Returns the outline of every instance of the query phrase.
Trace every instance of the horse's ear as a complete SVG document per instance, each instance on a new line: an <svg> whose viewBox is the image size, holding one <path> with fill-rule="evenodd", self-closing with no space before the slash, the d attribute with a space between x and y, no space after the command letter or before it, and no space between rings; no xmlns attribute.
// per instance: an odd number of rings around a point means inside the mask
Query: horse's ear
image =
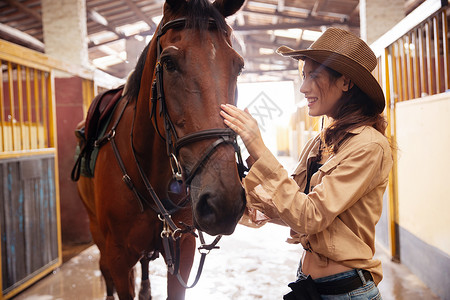
<svg viewBox="0 0 450 300"><path fill-rule="evenodd" d="M241 7L245 1L246 0L216 0L213 4L225 18L237 12Z"/></svg>

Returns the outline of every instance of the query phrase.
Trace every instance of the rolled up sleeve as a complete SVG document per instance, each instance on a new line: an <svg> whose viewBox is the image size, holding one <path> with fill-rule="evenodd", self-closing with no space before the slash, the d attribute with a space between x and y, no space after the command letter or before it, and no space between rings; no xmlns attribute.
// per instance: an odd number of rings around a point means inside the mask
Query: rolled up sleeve
<svg viewBox="0 0 450 300"><path fill-rule="evenodd" d="M289 176L287 172L269 150L264 154L252 167L243 184L247 194L248 206L262 212L271 218L280 218L287 225L299 233L314 234L327 228L339 214L354 204L369 189L378 185L377 176L383 156L383 149L377 143L370 143L357 149L339 161L324 164L320 169L320 175L321 179L308 195L304 194L300 189L296 181Z"/></svg>

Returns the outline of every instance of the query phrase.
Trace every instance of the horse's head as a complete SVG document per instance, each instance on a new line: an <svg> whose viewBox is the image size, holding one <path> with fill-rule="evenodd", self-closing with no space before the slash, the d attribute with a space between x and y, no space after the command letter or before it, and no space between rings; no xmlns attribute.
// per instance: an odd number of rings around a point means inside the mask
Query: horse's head
<svg viewBox="0 0 450 300"><path fill-rule="evenodd" d="M168 149L174 168L180 167L185 182L189 187L191 197L194 223L197 228L210 234L231 234L242 215L245 205L245 196L236 166L234 135L224 125L219 113L221 104L235 103L236 85L237 77L243 67L243 59L231 46L231 29L226 25L225 18L235 13L242 5L245 0L217 0L212 4L207 0L167 0L164 7L164 16L148 51L156 51L155 82L153 96L154 101L150 101L150 108L156 121L155 126L168 143ZM148 53L147 58L155 56ZM139 92L139 98L145 98Z"/></svg>

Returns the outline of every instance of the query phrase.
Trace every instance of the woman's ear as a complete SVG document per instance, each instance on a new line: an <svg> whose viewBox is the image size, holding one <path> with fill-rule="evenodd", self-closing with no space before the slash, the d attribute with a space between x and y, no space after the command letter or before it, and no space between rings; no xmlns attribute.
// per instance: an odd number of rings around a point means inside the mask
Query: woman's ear
<svg viewBox="0 0 450 300"><path fill-rule="evenodd" d="M353 83L349 78L344 75L343 76L343 83L342 88L343 92L347 92L348 91L353 87Z"/></svg>

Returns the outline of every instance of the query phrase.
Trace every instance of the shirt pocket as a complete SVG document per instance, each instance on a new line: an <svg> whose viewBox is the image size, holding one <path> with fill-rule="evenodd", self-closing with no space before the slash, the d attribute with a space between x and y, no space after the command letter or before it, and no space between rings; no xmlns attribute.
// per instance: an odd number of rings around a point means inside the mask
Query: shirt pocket
<svg viewBox="0 0 450 300"><path fill-rule="evenodd" d="M320 167L319 170L325 174L328 174L332 172L340 162L340 159L336 158L338 157L333 157Z"/></svg>
<svg viewBox="0 0 450 300"><path fill-rule="evenodd" d="M306 164L299 163L296 167L294 171L292 173L293 176L296 176L306 172L307 169Z"/></svg>
<svg viewBox="0 0 450 300"><path fill-rule="evenodd" d="M312 191L314 187L321 183L324 176L331 174L332 172L336 167L339 163L340 161L339 161L336 157L332 158L319 168L319 171L314 174L313 175L311 179L310 188L311 192Z"/></svg>

